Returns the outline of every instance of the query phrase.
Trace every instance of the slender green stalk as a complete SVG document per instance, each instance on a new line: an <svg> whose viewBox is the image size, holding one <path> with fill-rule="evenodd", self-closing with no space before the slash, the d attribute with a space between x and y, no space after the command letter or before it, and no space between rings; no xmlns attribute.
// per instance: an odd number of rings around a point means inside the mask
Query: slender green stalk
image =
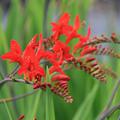
<svg viewBox="0 0 120 120"><path fill-rule="evenodd" d="M53 99L52 93L48 87L45 92L45 120L55 120L54 108ZM51 76L50 76L48 67L47 66L46 73L46 80L47 82L51 82Z"/></svg>
<svg viewBox="0 0 120 120"><path fill-rule="evenodd" d="M10 120L14 120L12 118L12 116L8 107L6 102L4 100L4 104L8 114Z"/></svg>
<svg viewBox="0 0 120 120"><path fill-rule="evenodd" d="M38 112L39 111L37 111L39 107L39 103L41 102L41 95L42 91L40 89L39 91L36 95L34 99L34 101L32 101L31 108L30 106L31 110L30 108L26 116L26 120L33 120L36 116ZM34 104L33 105L33 103L34 103Z"/></svg>
<svg viewBox="0 0 120 120"><path fill-rule="evenodd" d="M55 115L54 108L53 97L51 92L49 88L48 87L45 93L45 114L46 112L45 116L45 120L55 120Z"/></svg>
<svg viewBox="0 0 120 120"><path fill-rule="evenodd" d="M81 104L77 111L72 120L86 120L87 119L92 107L94 101L96 96L97 91L98 91L99 86L98 82L97 84L95 84L93 88L85 99L82 105Z"/></svg>

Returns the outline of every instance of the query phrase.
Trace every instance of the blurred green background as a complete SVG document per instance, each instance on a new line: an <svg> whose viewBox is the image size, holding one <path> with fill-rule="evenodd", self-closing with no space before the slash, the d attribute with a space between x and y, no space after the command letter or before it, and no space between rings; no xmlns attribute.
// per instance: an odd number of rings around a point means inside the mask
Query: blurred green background
<svg viewBox="0 0 120 120"><path fill-rule="evenodd" d="M57 20L64 12L70 13L71 17L71 24L78 13L81 19L86 21L86 27L79 31L82 33L85 33L88 25L90 25L92 29L92 36L96 35L100 35L104 33L109 36L111 32L116 32L118 35L120 31L120 1L118 0L0 0L0 55L4 54L5 52L9 51L10 45L10 40L15 39L19 42L23 50L29 41L35 34L42 33L45 38L51 34L51 27L50 23ZM71 79L69 83L70 90L74 100L73 104L68 104L64 102L61 98L53 94L54 101L54 114L51 113L48 114L52 114L53 118L50 119L45 116L48 115L47 111L51 112L53 109L49 103L45 110L45 94L40 91L31 95L18 100L17 101L0 103L0 120L16 120L21 114L25 114L25 120L32 120L36 116L37 120L54 120L54 115L56 120L95 120L102 111L108 100L111 94L114 85L116 81L108 77L108 83L102 83L82 71L77 70L73 69L66 72L68 73ZM21 84L23 83L8 83L1 87L0 88L0 99L5 98L11 97L24 94L33 91L32 86ZM6 61L3 62L0 58L0 80L16 66ZM102 59L100 56L100 62L107 63L107 66L110 67L119 74L119 60L107 58L103 57ZM120 112L118 111L113 114L109 120L117 120L120 114ZM120 100L119 90L112 104L117 104Z"/></svg>

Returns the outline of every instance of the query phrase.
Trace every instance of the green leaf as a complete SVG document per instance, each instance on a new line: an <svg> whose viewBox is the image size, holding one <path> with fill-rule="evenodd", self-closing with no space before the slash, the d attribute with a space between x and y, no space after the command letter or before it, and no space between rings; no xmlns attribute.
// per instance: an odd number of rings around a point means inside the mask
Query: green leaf
<svg viewBox="0 0 120 120"><path fill-rule="evenodd" d="M41 97L41 89L36 95L34 98L34 101L32 101L30 106L32 106L30 108L32 109L29 109L28 113L27 113L25 118L27 119L25 120L33 120L36 116L37 111L39 106L39 104Z"/></svg>
<svg viewBox="0 0 120 120"><path fill-rule="evenodd" d="M93 88L86 98L85 99L82 105L80 105L80 106L75 114L73 118L73 120L87 120L89 116L89 113L91 113L92 106L96 95L96 93L99 87L99 84L95 84Z"/></svg>
<svg viewBox="0 0 120 120"><path fill-rule="evenodd" d="M8 41L6 40L5 33L4 33L2 28L0 23L0 47L1 45L0 50L0 54L4 54L3 53L8 51Z"/></svg>
<svg viewBox="0 0 120 120"><path fill-rule="evenodd" d="M45 94L45 114L46 112L45 116L45 120L55 120L54 106L53 102L53 98L51 90L48 88L47 88L44 94ZM46 80L47 82L51 82L51 75L50 77L48 66L46 68Z"/></svg>
<svg viewBox="0 0 120 120"><path fill-rule="evenodd" d="M12 116L8 107L6 102L4 102L5 107L9 117L9 120L13 120L12 117Z"/></svg>

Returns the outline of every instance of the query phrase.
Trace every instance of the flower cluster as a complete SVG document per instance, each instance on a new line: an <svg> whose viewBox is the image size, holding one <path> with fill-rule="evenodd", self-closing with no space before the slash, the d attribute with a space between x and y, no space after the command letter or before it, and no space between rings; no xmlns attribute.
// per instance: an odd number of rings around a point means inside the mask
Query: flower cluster
<svg viewBox="0 0 120 120"><path fill-rule="evenodd" d="M68 86L68 82L70 78L67 74L66 76L65 70L67 65L71 64L77 68L83 70L96 78L100 80L105 81L104 71L102 70L95 57L94 56L98 48L94 45L89 44L91 41L90 35L91 31L89 26L88 31L86 35L82 35L78 33L79 28L83 27L82 26L82 22L81 24L80 21L79 16L76 16L73 26L69 24L70 19L70 15L68 13L64 13L57 22L53 22L51 23L52 27L52 34L48 38L44 38L43 39L42 34L38 35L35 35L26 47L24 51L22 51L20 46L15 40L11 40L11 43L10 52L6 53L0 57L4 60L8 59L12 62L20 63L19 64L20 68L19 66L18 73L20 75L24 75L24 79L27 81L32 81L33 83L33 88L35 89L40 88L45 90L47 86L48 87L56 94L64 98L66 102L70 102L71 103L73 99L72 98L69 94ZM75 40L76 39L79 41L71 48L69 44L70 42ZM49 73L51 77L50 81L47 80L46 66L48 67ZM64 43L61 39L61 36L65 36L65 38ZM39 37L39 40L36 39Z"/></svg>

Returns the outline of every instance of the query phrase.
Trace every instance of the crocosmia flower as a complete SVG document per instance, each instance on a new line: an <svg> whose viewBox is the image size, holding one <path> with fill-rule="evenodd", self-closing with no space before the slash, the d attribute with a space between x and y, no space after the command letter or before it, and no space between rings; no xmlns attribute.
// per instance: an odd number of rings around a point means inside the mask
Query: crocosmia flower
<svg viewBox="0 0 120 120"><path fill-rule="evenodd" d="M40 88L44 90L48 87L51 91L60 96L64 98L65 101L70 103L74 100L73 99L71 95L69 95L69 90L68 83L70 79L70 76L69 76L65 73L66 67L72 64L72 66L78 69L83 70L98 79L103 81L105 80L104 73L101 69L101 68L98 64L96 59L94 55L98 47L88 44L87 43L91 42L90 37L91 32L90 27L88 27L88 31L86 35L83 35L78 32L81 26L80 19L78 15L75 18L74 24L73 25L69 24L70 19L70 15L68 13L64 13L57 22L53 22L51 23L52 27L52 31L50 36L47 38L43 38L41 33L40 35L36 34L30 41L24 50L22 51L20 46L15 40L11 40L10 47L10 51L0 57L4 60L8 59L10 62L19 64L18 75L23 75L25 81L29 81L33 82L33 88L36 89ZM78 41L72 48L69 44L70 42L75 40L76 38ZM49 73L51 80L49 81L46 80L47 77L46 68L48 68ZM65 36L63 41L60 36Z"/></svg>

